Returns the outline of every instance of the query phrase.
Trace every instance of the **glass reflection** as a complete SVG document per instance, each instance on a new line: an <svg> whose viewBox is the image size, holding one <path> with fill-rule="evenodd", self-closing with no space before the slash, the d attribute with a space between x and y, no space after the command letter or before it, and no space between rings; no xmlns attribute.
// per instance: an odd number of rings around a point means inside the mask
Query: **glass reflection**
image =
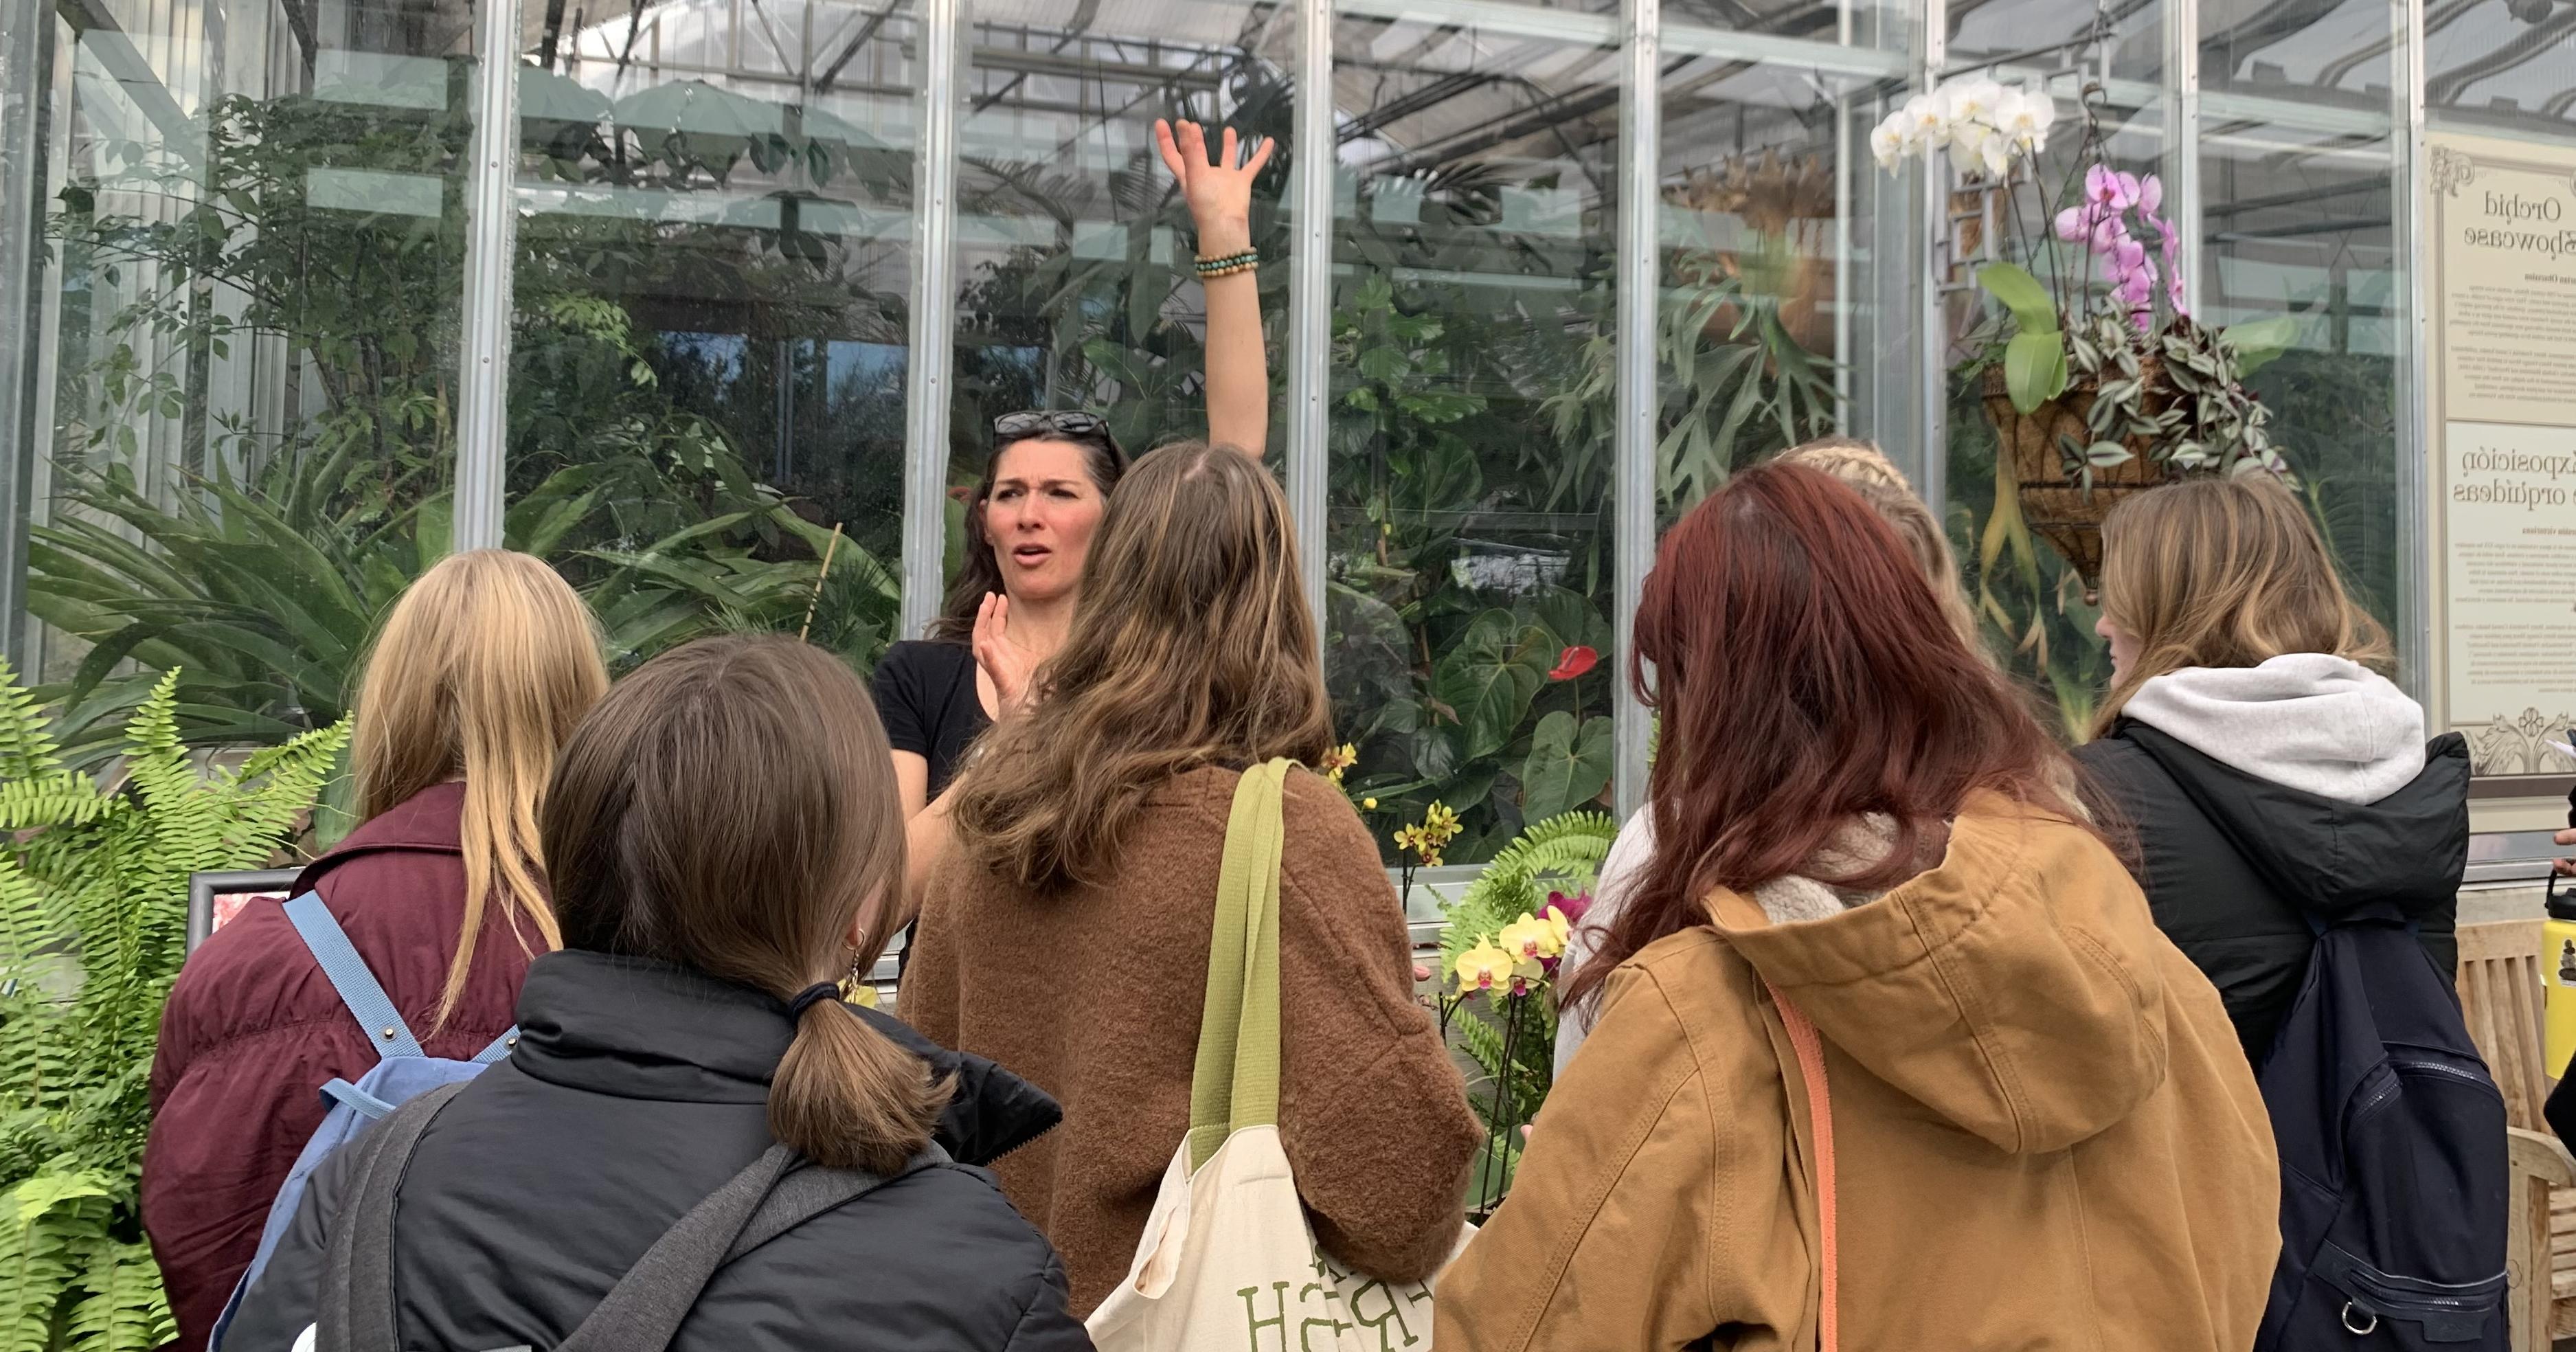
<svg viewBox="0 0 2576 1352"><path fill-rule="evenodd" d="M1342 735L1360 748L1353 790L1378 800L1370 822L1383 839L1440 801L1464 819L1448 863L1485 859L1525 822L1601 801L1611 776L1610 534L1613 274L1619 57L1615 49L1538 34L1439 22L1439 4L1412 4L1420 19L1344 17L1335 23L1337 150L1330 468L1328 673ZM1605 659L1584 669L1579 647Z"/></svg>
<svg viewBox="0 0 2576 1352"><path fill-rule="evenodd" d="M549 557L590 596L624 662L716 629L798 630L863 665L890 639L897 600L912 177L914 25L903 6L786 0L743 7L724 0L675 0L597 22L550 0L520 70L520 138L506 539Z"/></svg>

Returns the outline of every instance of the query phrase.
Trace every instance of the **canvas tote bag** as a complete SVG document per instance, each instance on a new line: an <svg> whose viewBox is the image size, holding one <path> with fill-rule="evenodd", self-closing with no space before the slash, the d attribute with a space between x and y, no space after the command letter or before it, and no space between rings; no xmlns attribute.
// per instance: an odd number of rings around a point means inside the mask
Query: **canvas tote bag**
<svg viewBox="0 0 2576 1352"><path fill-rule="evenodd" d="M1190 1130L1167 1169L1127 1280L1090 1317L1087 1328L1100 1352L1430 1352L1433 1304L1428 1283L1385 1283L1349 1273L1319 1251L1305 1216L1277 1129L1280 1072L1279 907L1282 783L1290 763L1282 758L1244 773L1233 803L1220 869L1202 1025L1194 1070Z"/></svg>

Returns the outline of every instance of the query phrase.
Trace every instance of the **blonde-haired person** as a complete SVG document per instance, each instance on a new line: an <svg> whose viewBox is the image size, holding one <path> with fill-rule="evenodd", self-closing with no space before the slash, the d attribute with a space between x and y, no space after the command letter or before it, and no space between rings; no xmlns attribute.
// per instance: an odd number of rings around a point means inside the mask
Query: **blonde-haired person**
<svg viewBox="0 0 2576 1352"><path fill-rule="evenodd" d="M843 1004L834 981L885 944L904 870L904 835L885 737L860 680L830 654L789 638L735 636L698 641L647 663L603 700L566 746L542 818L564 948L536 960L520 1001L522 1033L511 1055L434 1111L400 1177L389 1270L396 1344L424 1348L560 1347L671 1226L779 1144L799 1159L888 1180L806 1215L722 1265L685 1311L668 1346L678 1352L908 1348L924 1352L1077 1352L1088 1347L1047 1244L973 1165L1051 1128L1057 1114L1046 1097L998 1068L937 1048L888 1015ZM362 1151L345 1148L317 1173L280 1251L248 1295L229 1344L283 1350L317 1317L333 1234L346 1224Z"/></svg>
<svg viewBox="0 0 2576 1352"><path fill-rule="evenodd" d="M1009 1066L1063 1101L1064 1128L995 1166L1009 1196L1062 1251L1078 1313L1093 1310L1126 1274L1166 1167L1186 1130L1220 856L1240 772L1280 756L1315 765L1332 742L1315 625L1303 596L1285 495L1258 464L1231 451L1184 443L1141 458L1110 502L1067 642L1041 672L1039 697L988 735L955 791L959 846L935 870L900 1006L929 1037ZM1455 1245L1466 1169L1481 1134L1429 1015L1414 1002L1407 927L1371 836L1341 792L1317 775L1297 770L1286 779L1278 923L1283 1001L1281 1138L1322 1244L1361 1273L1401 1281L1429 1276Z"/></svg>
<svg viewBox="0 0 2576 1352"><path fill-rule="evenodd" d="M2418 924L2421 943L2446 982L2455 965L2456 894L2467 852L2469 763L2464 739L2450 733L2426 743L2424 711L2378 671L2390 658L2384 630L2351 600L2302 502L2284 486L2265 478L2244 477L2176 483L2123 501L2105 520L2100 633L2110 642L2114 682L2097 715L2095 740L2077 751L2098 811L2135 834L2140 878L2159 925L2218 988L2249 1062L2259 1071L2303 982L2315 937L2308 919L2330 921L2364 906L2392 904Z"/></svg>
<svg viewBox="0 0 2576 1352"><path fill-rule="evenodd" d="M316 892L430 1055L468 1059L508 1029L530 956L556 946L536 819L558 750L609 684L596 623L584 601L540 559L489 549L452 555L425 572L390 609L371 647L357 699L351 756L361 825L301 872L291 895ZM252 1261L269 1207L323 1112L318 1087L335 1078L355 1080L378 1061L378 1033L354 1022L279 904L257 902L223 927L186 963L165 1008L150 1086L154 1115L142 1169L142 1214L185 1346L203 1346L232 1289Z"/></svg>
<svg viewBox="0 0 2576 1352"><path fill-rule="evenodd" d="M1775 463L1802 465L1822 472L1848 486L1892 527L1931 586L1944 619L1971 652L1987 657L1973 607L1964 592L1960 571L1938 519L1897 467L1872 442L1838 435L1807 441L1776 456ZM1623 825L1595 881L1593 903L1569 938L1557 978L1561 987L1589 957L1625 903L1626 894L1650 863L1655 846L1651 808L1642 805ZM1593 1022L1593 1009L1589 1007L1566 1011L1559 1023L1554 1050L1555 1069L1561 1075L1585 1040Z"/></svg>

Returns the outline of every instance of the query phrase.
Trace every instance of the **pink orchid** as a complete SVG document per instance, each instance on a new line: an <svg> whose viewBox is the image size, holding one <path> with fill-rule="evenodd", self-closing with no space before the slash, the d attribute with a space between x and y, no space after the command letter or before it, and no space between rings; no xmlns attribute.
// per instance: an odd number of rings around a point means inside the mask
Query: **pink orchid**
<svg viewBox="0 0 2576 1352"><path fill-rule="evenodd" d="M2137 206L2142 215L2152 218L2161 205L2163 189L2160 179L2155 174L2148 174L2139 181L2139 190Z"/></svg>
<svg viewBox="0 0 2576 1352"><path fill-rule="evenodd" d="M2113 170L2103 164L2096 164L2088 170L2086 180L2086 196L2088 200L2113 212L2124 212L2137 205L2140 199L2141 185L2137 176Z"/></svg>
<svg viewBox="0 0 2576 1352"><path fill-rule="evenodd" d="M2178 260L2179 242L2177 233L2169 222L2159 217L2150 217L2149 222L2158 232L2169 305L2176 316L2187 316L2183 276Z"/></svg>
<svg viewBox="0 0 2576 1352"><path fill-rule="evenodd" d="M2054 233L2058 239L2069 242L2087 239L2093 228L2093 217L2088 208L2069 207L2058 213L2054 219Z"/></svg>

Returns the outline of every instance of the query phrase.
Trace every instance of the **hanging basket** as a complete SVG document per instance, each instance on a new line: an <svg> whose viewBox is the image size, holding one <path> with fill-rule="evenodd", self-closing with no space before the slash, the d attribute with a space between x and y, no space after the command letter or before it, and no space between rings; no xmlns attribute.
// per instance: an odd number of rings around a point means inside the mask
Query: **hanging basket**
<svg viewBox="0 0 2576 1352"><path fill-rule="evenodd" d="M2101 523L2108 511L2126 496L2165 483L2170 476L2167 463L2150 455L2154 439L2130 436L2122 441L2133 455L2123 463L2094 471L2089 489L2068 465L2057 438L2063 433L2081 446L2094 440L2086 421L2095 401L2096 381L2085 378L2025 416L2013 405L2001 367L1986 370L1981 397L1999 438L1998 468L2011 475L2020 513L2029 530L2047 542L2079 575L2088 603L2097 597L2102 563ZM2147 391L2140 410L2150 418L2162 412L2170 400L2157 360L2143 361L2141 372Z"/></svg>

